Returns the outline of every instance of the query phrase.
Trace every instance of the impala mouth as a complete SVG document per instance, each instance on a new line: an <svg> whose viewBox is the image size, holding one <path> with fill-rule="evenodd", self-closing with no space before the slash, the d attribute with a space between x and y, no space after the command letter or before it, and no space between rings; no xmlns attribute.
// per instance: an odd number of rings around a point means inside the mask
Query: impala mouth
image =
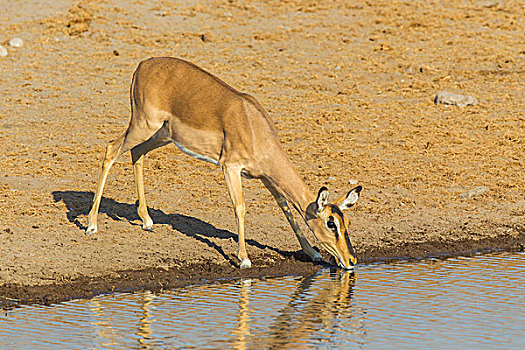
<svg viewBox="0 0 525 350"><path fill-rule="evenodd" d="M341 259L340 261L339 260L340 264L340 265L343 269L348 270L353 270L355 265L350 261L349 264L351 265L347 266L345 265Z"/></svg>
<svg viewBox="0 0 525 350"><path fill-rule="evenodd" d="M347 266L346 263L345 265L342 259L336 258L333 255L330 260L330 264L333 265L337 265L343 269L346 270L353 270L355 266L355 264L351 261L348 263L351 265Z"/></svg>

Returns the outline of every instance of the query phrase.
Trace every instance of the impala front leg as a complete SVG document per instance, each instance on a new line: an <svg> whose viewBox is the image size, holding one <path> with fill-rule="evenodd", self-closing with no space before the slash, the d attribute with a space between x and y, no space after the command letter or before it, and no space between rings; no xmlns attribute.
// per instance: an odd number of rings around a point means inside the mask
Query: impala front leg
<svg viewBox="0 0 525 350"><path fill-rule="evenodd" d="M246 250L244 230L245 204L242 193L241 174L242 167L238 166L231 167L223 166L223 171L225 178L227 188L232 201L236 218L238 230L238 237L239 249L238 258L241 260L240 269L251 267L251 262L248 257Z"/></svg>
<svg viewBox="0 0 525 350"><path fill-rule="evenodd" d="M299 226L295 220L287 201L284 196L279 193L267 180L261 180L267 189L271 192L275 199L277 203L283 212L296 236L299 242L304 253L309 256L312 261L317 261L322 262L323 260L322 255L313 248L307 239L303 234Z"/></svg>

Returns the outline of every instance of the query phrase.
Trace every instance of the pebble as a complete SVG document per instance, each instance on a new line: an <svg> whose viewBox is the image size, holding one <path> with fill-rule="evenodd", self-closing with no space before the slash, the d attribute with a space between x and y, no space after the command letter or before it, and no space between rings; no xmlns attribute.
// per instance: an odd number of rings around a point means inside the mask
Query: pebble
<svg viewBox="0 0 525 350"><path fill-rule="evenodd" d="M10 40L8 44L10 45L8 46L19 48L23 46L23 40L20 38L15 37Z"/></svg>
<svg viewBox="0 0 525 350"><path fill-rule="evenodd" d="M208 32L200 35L200 39L204 42L215 42L216 40L216 36L213 34L209 32Z"/></svg>
<svg viewBox="0 0 525 350"><path fill-rule="evenodd" d="M358 182L358 180L353 179L349 179L351 180L348 180L348 183L352 185L356 185Z"/></svg>
<svg viewBox="0 0 525 350"><path fill-rule="evenodd" d="M2 46L0 44L0 57L4 57L7 56L8 52L7 49L6 49Z"/></svg>
<svg viewBox="0 0 525 350"><path fill-rule="evenodd" d="M461 198L470 199L477 197L483 194L489 190L490 189L484 186L479 186L461 194L460 195Z"/></svg>
<svg viewBox="0 0 525 350"><path fill-rule="evenodd" d="M498 2L494 1L487 1L483 3L482 2L481 7L486 8L493 8L498 6Z"/></svg>
<svg viewBox="0 0 525 350"><path fill-rule="evenodd" d="M455 105L461 107L465 107L471 105L476 105L478 101L475 97L451 93L446 91L442 91L437 93L434 100L435 104Z"/></svg>
<svg viewBox="0 0 525 350"><path fill-rule="evenodd" d="M5 281L9 280L10 278L10 276L8 272L6 271L0 271L0 280Z"/></svg>

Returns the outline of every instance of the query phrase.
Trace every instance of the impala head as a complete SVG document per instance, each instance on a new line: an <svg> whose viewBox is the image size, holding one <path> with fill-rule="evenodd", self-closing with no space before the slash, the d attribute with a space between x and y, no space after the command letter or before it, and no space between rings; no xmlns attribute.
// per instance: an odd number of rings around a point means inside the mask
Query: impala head
<svg viewBox="0 0 525 350"><path fill-rule="evenodd" d="M349 221L343 211L354 205L358 200L362 187L357 186L334 203L328 203L329 192L326 187L322 187L319 192L316 201L310 204L307 210L306 221L308 225L322 245L335 259L342 268L351 269L357 262L357 258L354 252L350 239L348 229Z"/></svg>

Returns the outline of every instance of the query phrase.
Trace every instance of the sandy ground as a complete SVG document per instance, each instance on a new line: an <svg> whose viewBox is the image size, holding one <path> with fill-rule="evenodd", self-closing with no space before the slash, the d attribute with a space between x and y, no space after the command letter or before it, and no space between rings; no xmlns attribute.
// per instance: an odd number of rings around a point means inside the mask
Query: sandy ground
<svg viewBox="0 0 525 350"><path fill-rule="evenodd" d="M297 169L314 192L324 184L336 195L346 192L356 180L364 189L359 203L349 214L354 245L362 262L396 257L413 258L486 249L523 249L525 233L525 6L522 1L377 1L363 2L323 1L191 1L53 0L25 1L3 0L0 4L0 44L9 50L0 62L0 303L63 300L69 296L56 297L57 290L67 290L70 296L117 290L177 286L207 278L296 273L316 267L300 258L299 245L276 204L259 181L244 181L247 217L248 252L257 267L250 272L237 271L235 221L221 171L210 164L189 158L172 145L150 153L145 163L146 191L156 232L142 232L134 204L136 200L130 158L124 155L110 173L101 208L98 235L83 235L105 146L126 129L129 116L129 83L139 61L154 56L176 56L192 61L238 89L253 94L272 116L284 146ZM434 104L435 93L445 90L475 96L480 103L464 108ZM15 36L25 40L22 48L12 48L6 43ZM469 190L484 186L485 192L471 197Z"/></svg>

